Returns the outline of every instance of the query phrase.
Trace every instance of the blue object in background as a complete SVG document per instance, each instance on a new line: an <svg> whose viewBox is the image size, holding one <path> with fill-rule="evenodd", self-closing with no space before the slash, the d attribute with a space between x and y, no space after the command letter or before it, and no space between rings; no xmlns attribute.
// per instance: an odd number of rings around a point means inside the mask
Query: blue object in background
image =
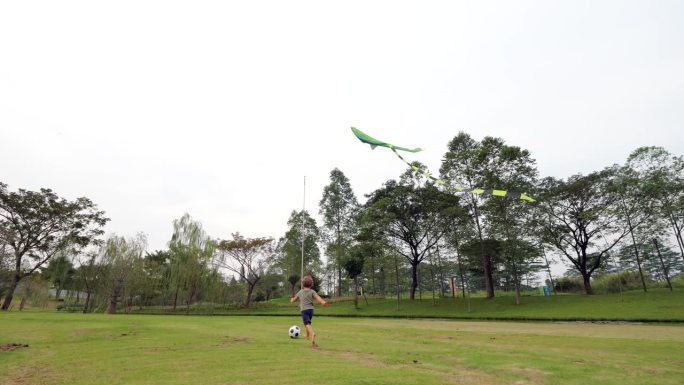
<svg viewBox="0 0 684 385"><path fill-rule="evenodd" d="M543 293L545 297L546 295L546 297L550 296L550 288L547 286L543 286Z"/></svg>

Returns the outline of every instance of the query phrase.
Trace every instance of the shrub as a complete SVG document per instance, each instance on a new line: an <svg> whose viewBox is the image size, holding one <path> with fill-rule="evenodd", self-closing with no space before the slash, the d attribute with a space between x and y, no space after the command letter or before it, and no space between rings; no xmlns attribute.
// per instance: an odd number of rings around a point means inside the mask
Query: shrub
<svg viewBox="0 0 684 385"><path fill-rule="evenodd" d="M584 288L582 280L578 277L562 277L554 280L554 288L556 292L565 293L574 293L583 292Z"/></svg>
<svg viewBox="0 0 684 385"><path fill-rule="evenodd" d="M633 290L637 290L642 288L641 280L638 271L624 271L619 274L615 273L611 274L606 274L595 280L592 286L596 292L611 293L617 293L621 291ZM652 285L653 281L649 277L645 277L647 286Z"/></svg>

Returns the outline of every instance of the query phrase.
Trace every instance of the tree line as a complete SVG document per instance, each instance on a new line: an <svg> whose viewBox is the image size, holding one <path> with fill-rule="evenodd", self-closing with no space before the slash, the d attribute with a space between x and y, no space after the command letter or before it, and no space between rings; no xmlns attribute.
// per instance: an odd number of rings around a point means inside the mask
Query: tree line
<svg viewBox="0 0 684 385"><path fill-rule="evenodd" d="M659 147L642 147L633 151L625 161L585 175L577 174L564 179L539 176L536 161L528 150L508 144L501 138L485 137L480 142L462 131L448 143L439 171L442 183L470 188L493 188L525 193L536 198L536 203L493 196L454 193L430 177L425 166L417 162L395 179L387 181L359 201L346 175L335 167L319 201L320 224L308 211L292 211L287 232L279 238L249 238L237 232L222 240L206 234L201 223L187 214L175 220L167 249L149 252L144 234L104 236L103 228L109 220L87 197L69 201L49 189L12 191L0 182L0 292L3 310L9 309L17 292L21 295L20 310L28 300L37 305L46 303L48 287L57 298L68 297L62 306L81 311L117 311L141 308L188 312L198 308L252 307L254 303L293 293L298 289L303 262L306 273L314 275L318 290L332 296L353 295L356 304L359 294L416 298L426 292L434 298L480 291L492 299L500 289L515 292L516 303L520 303L521 293L535 286L539 275L556 289L573 283L586 294L594 294L594 277L616 275L620 288L630 278L637 281L644 292L654 285L667 285L672 291L672 281L682 272L684 264L684 158ZM559 258L571 269L566 277L553 278L550 267L550 256Z"/></svg>

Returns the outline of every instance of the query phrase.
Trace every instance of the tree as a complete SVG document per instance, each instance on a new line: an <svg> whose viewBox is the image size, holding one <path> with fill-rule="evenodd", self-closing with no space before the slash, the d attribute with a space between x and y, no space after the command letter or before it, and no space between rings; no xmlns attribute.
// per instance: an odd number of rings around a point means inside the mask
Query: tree
<svg viewBox="0 0 684 385"><path fill-rule="evenodd" d="M443 179L452 185L463 186L469 188L473 188L485 186L485 173L493 157L483 148L482 144L471 138L467 133L461 132L450 141L440 169L440 173ZM465 200L468 206L473 225L480 243L480 255L482 263L486 293L486 298L494 298L494 283L493 276L494 266L492 262L492 256L485 253L484 242L484 225L481 210L481 198L474 194L468 194Z"/></svg>
<svg viewBox="0 0 684 385"><path fill-rule="evenodd" d="M43 271L44 277L50 281L55 289L56 297L59 299L63 289L68 288L72 285L75 272L75 267L69 258L64 254L63 254L51 259L47 266Z"/></svg>
<svg viewBox="0 0 684 385"><path fill-rule="evenodd" d="M247 286L247 297L245 301L245 307L249 308L253 291L255 287L265 273L267 267L272 261L274 251L272 238L245 238L237 232L232 234L233 240L224 240L220 242L218 248L219 252L217 261L218 265L236 274L243 279Z"/></svg>
<svg viewBox="0 0 684 385"><path fill-rule="evenodd" d="M684 156L674 156L661 147L641 147L630 153L625 167L633 173L641 186L644 186L645 196L658 210L660 217L666 221L667 225L671 227L680 251L680 255L684 260L684 240L681 233L684 228Z"/></svg>
<svg viewBox="0 0 684 385"><path fill-rule="evenodd" d="M146 238L144 234L140 233L132 238L128 238L112 235L101 250L103 263L106 268L106 273L103 279L104 288L108 298L107 314L115 314L120 301L126 296L126 292L131 290L131 286L134 276L135 261L141 259L146 247Z"/></svg>
<svg viewBox="0 0 684 385"><path fill-rule="evenodd" d="M418 266L426 257L429 250L436 245L448 229L448 224L459 215L460 210L458 197L439 191L435 186L428 183L423 186L417 186L407 177L414 172L410 169L404 176L401 184L391 180L370 195L363 215L368 216L363 221L374 221L384 226L383 233L397 244L397 252L405 258L411 266L412 281L410 291L410 300L415 299L415 292L418 285Z"/></svg>
<svg viewBox="0 0 684 385"><path fill-rule="evenodd" d="M300 212L292 211L287 223L288 229L284 236L278 242L277 250L276 267L284 273L284 276L291 277L296 276L295 283L299 283L302 264L302 252L304 255L304 271L310 271L317 270L321 264L320 255L318 244L320 240L320 232L315 220L306 211ZM303 242L304 250L302 251L302 238Z"/></svg>
<svg viewBox="0 0 684 385"><path fill-rule="evenodd" d="M182 289L185 296L186 310L189 314L190 305L200 293L204 277L209 273L209 265L213 258L218 243L208 237L202 227L201 223L194 221L190 215L186 213L182 218L173 221L174 232L168 246L171 257L171 276L175 286L173 310L176 310L179 295Z"/></svg>
<svg viewBox="0 0 684 385"><path fill-rule="evenodd" d="M14 276L7 290L1 310L9 309L15 289L21 280L29 276L44 265L53 257L68 248L80 249L97 242L97 238L103 234L102 228L109 219L105 217L103 211L98 211L96 205L87 198L82 197L72 201L59 197L51 189L42 189L37 192L20 189L16 192L7 191L7 185L0 183L0 243L8 246L13 258Z"/></svg>
<svg viewBox="0 0 684 385"><path fill-rule="evenodd" d="M544 241L555 248L570 261L573 267L582 277L585 294L593 294L590 280L593 273L604 264L607 253L623 238L627 235L629 230L619 226L620 215L617 207L618 196L610 191L609 185L611 176L610 169L585 175L574 175L565 181L546 178L543 183L544 192L541 198L543 214L546 220L544 227ZM612 240L605 236L610 235Z"/></svg>
<svg viewBox="0 0 684 385"><path fill-rule="evenodd" d="M343 262L343 266L349 278L353 280L354 284L354 304L356 309L358 309L358 278L363 271L365 256L370 250L366 249L364 244L359 244L351 248L349 253Z"/></svg>
<svg viewBox="0 0 684 385"><path fill-rule="evenodd" d="M523 239L530 237L529 226L533 218L533 206L529 203L518 200L497 197L487 199L482 207L482 211L487 217L485 230L490 238L502 240L504 263L515 288L516 298L516 304L520 305L520 283L523 271L528 270L532 261L537 258L538 252L531 253ZM506 145L503 140L498 138L485 137L480 145L482 154L486 154L487 167L483 172L482 183L487 186L496 186L500 189L523 192L528 192L533 189L537 173L535 162L528 151L516 146Z"/></svg>
<svg viewBox="0 0 684 385"><path fill-rule="evenodd" d="M323 195L319 205L319 214L323 216L323 228L326 234L326 240L328 244L328 250L332 251L335 260L338 267L338 279L337 296L341 295L341 268L343 257L345 250L350 244L356 231L355 226L355 219L359 206L348 179L337 167L330 172L330 183L324 187Z"/></svg>
<svg viewBox="0 0 684 385"><path fill-rule="evenodd" d="M83 311L84 314L91 310L91 298L99 282L105 273L103 267L97 263L97 258L98 256L96 252L89 252L79 257L79 265L75 271L74 278L78 286L84 288L86 295Z"/></svg>

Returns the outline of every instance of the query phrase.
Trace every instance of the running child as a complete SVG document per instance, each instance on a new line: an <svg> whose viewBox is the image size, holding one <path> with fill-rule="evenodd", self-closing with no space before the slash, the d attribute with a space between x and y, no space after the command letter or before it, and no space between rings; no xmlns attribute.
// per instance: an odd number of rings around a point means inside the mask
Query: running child
<svg viewBox="0 0 684 385"><path fill-rule="evenodd" d="M311 323L314 313L314 299L326 308L330 305L318 295L315 290L312 289L313 285L313 278L307 274L302 280L302 288L295 296L291 297L291 303L295 303L298 299L300 302L300 310L303 322L306 329L306 338L312 342L312 348L318 348L315 338L316 335L312 327Z"/></svg>

